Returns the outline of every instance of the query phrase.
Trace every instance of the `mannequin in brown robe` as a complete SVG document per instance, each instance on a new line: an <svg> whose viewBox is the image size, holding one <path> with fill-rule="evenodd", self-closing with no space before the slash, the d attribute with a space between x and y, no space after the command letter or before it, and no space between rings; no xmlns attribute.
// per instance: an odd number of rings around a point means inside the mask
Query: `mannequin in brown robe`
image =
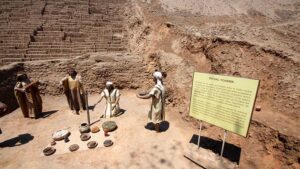
<svg viewBox="0 0 300 169"><path fill-rule="evenodd" d="M42 99L39 93L38 85L39 83L38 81L34 82L30 81L26 74L18 74L17 77L17 82L14 89L16 98L21 109L24 117L38 118L40 115L42 111Z"/></svg>
<svg viewBox="0 0 300 169"><path fill-rule="evenodd" d="M64 91L64 93L66 96L68 103L69 107L75 115L75 113L79 115L79 111L82 110L86 110L84 90L83 85L81 81L81 78L74 69L70 69L68 72L68 75L60 81L60 83L63 87Z"/></svg>

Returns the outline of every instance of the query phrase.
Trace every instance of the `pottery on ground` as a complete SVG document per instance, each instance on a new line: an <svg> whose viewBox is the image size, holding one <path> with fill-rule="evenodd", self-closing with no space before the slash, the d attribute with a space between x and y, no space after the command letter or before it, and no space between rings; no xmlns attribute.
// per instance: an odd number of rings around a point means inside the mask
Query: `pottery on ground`
<svg viewBox="0 0 300 169"><path fill-rule="evenodd" d="M55 153L56 149L52 147L47 147L43 150L43 154L46 156L49 156Z"/></svg>
<svg viewBox="0 0 300 169"><path fill-rule="evenodd" d="M108 147L113 145L113 142L110 140L105 140L103 144L105 147Z"/></svg>
<svg viewBox="0 0 300 169"><path fill-rule="evenodd" d="M86 141L90 139L92 137L88 134L86 133L82 133L84 134L81 134L80 138L82 141Z"/></svg>
<svg viewBox="0 0 300 169"><path fill-rule="evenodd" d="M86 123L81 123L79 127L80 134L81 133L89 133L90 131L90 126Z"/></svg>
<svg viewBox="0 0 300 169"><path fill-rule="evenodd" d="M91 141L87 143L87 147L90 149L96 148L98 144L96 141Z"/></svg>
<svg viewBox="0 0 300 169"><path fill-rule="evenodd" d="M117 126L116 122L112 121L107 121L103 123L102 126L102 127L105 132L110 132L115 130L116 128L117 130Z"/></svg>
<svg viewBox="0 0 300 169"><path fill-rule="evenodd" d="M71 133L67 130L60 130L54 133L53 134L52 136L53 140L58 141L64 140L65 138L70 136Z"/></svg>
<svg viewBox="0 0 300 169"><path fill-rule="evenodd" d="M69 150L72 152L77 151L79 149L79 145L75 144L74 144L70 146L69 145Z"/></svg>

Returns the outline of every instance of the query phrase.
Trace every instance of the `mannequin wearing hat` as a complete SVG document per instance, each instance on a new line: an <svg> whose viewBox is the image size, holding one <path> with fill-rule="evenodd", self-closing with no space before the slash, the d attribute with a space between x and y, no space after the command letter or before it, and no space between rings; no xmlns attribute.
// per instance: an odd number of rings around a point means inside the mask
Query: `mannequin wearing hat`
<svg viewBox="0 0 300 169"><path fill-rule="evenodd" d="M40 114L42 111L42 99L39 93L39 90L37 85L39 84L38 81L31 83L31 82L28 77L25 73L22 73L17 75L17 82L14 89L15 93L15 96L22 111L24 117L38 118Z"/></svg>
<svg viewBox="0 0 300 169"><path fill-rule="evenodd" d="M160 125L159 125L164 119L165 121L165 88L162 81L163 75L161 72L157 71L156 70L153 74L153 79L156 84L155 85L148 94L137 94L137 97L143 99L152 99L151 107L149 112L148 115L148 120L153 123L154 123L154 125L156 132L159 132L160 130Z"/></svg>
<svg viewBox="0 0 300 169"><path fill-rule="evenodd" d="M66 96L69 107L71 110L73 114L77 114L78 115L81 110L86 110L84 90L83 85L81 80L81 76L79 76L75 70L71 68L71 69L68 70L68 75L60 81L60 83L63 87L64 91L64 93Z"/></svg>
<svg viewBox="0 0 300 169"><path fill-rule="evenodd" d="M115 88L113 83L109 81L107 81L105 86L106 86L104 90L102 91L100 95L100 99L95 105L95 106L99 103L100 103L103 98L107 99L106 100L106 105L104 113L100 117L100 118L102 117L106 118L110 118L118 114L119 114L120 110L119 104L120 94L119 90Z"/></svg>

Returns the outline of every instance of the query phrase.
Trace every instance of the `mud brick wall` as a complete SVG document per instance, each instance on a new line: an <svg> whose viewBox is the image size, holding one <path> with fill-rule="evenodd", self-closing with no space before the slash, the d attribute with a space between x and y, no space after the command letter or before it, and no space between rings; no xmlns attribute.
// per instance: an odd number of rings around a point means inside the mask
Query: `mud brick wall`
<svg viewBox="0 0 300 169"><path fill-rule="evenodd" d="M0 100L9 106L11 111L18 107L17 103L15 99L13 89L16 82L16 74L19 72L26 72L28 76L32 81L37 80L41 82L40 88L41 94L58 95L63 95L62 87L59 84L60 80L67 75L67 70L72 67L82 76L82 80L84 84L84 88L90 93L99 93L105 86L106 81L113 81L119 89L136 89L145 86L151 78L151 72L147 73L141 59L137 56L126 54L111 54L105 53L103 54L96 54L86 55L73 59L45 61L39 61L13 64L9 66L5 66L0 69Z"/></svg>
<svg viewBox="0 0 300 169"><path fill-rule="evenodd" d="M0 101L8 105L8 112L9 112L17 108L18 106L18 104L15 98L14 93L14 87L16 83L16 78L17 72L20 72L24 70L23 65L24 64L13 64L15 65L6 66L1 68L0 71ZM0 116L2 116L1 113Z"/></svg>

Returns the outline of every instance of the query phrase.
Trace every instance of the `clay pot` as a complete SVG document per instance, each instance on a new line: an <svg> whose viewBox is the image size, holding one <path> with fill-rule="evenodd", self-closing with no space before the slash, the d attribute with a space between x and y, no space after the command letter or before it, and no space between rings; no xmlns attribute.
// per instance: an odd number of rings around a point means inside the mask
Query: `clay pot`
<svg viewBox="0 0 300 169"><path fill-rule="evenodd" d="M89 133L90 132L90 128L88 124L86 123L82 123L79 127L80 134L81 133Z"/></svg>

